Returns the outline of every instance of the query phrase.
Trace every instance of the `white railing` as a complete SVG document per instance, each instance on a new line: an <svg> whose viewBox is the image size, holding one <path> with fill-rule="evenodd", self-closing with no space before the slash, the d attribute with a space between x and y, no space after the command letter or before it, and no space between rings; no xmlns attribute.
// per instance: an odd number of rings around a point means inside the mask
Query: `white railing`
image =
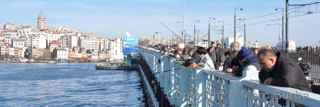
<svg viewBox="0 0 320 107"><path fill-rule="evenodd" d="M281 107L281 105L288 107L294 107L297 105L303 105L307 107L320 107L320 95L291 88L287 88L275 87L258 83L258 77L256 72L245 72L246 76L240 78L231 76L231 75L218 71L207 71L199 69L198 70L194 69L185 68L180 62L169 56L161 54L158 50L141 48L140 52L143 57L148 64L160 85L170 101L172 105L180 107L250 107Z"/></svg>

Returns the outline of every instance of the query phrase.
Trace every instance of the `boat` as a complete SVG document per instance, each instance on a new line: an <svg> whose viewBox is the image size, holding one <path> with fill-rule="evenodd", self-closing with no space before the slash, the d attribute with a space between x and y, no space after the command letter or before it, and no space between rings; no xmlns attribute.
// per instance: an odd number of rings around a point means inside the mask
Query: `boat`
<svg viewBox="0 0 320 107"><path fill-rule="evenodd" d="M125 64L118 64L104 63L97 63L96 66L96 70L136 70L136 68Z"/></svg>

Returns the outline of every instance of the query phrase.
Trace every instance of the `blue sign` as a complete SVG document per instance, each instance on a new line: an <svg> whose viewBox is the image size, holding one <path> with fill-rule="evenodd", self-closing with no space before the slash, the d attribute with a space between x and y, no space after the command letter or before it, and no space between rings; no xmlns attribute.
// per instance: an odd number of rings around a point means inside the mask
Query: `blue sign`
<svg viewBox="0 0 320 107"><path fill-rule="evenodd" d="M138 50L138 38L134 36L130 35L132 34L127 33L126 34L123 39L123 52L125 56L129 55L130 54L136 54Z"/></svg>

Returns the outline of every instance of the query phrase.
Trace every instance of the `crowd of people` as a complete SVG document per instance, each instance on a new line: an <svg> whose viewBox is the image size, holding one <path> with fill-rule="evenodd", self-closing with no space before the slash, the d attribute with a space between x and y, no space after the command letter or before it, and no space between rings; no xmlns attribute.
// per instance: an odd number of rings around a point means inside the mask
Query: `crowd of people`
<svg viewBox="0 0 320 107"><path fill-rule="evenodd" d="M203 69L215 72L224 72L229 73L234 76L241 77L246 75L244 71L248 72L253 71L259 71L259 79L262 84L265 84L283 87L290 87L307 91L311 91L310 87L307 81L303 71L296 61L290 58L288 54L279 50L269 47L265 47L261 48L255 47L251 48L245 47L241 47L240 43L236 42L231 44L230 48L224 48L222 44L218 42L211 42L209 48L198 46L189 46L182 43L172 46L162 45L158 45L155 47L161 51L159 52L166 54L170 54L174 57L179 61L183 62L182 64L188 68L197 69Z"/></svg>

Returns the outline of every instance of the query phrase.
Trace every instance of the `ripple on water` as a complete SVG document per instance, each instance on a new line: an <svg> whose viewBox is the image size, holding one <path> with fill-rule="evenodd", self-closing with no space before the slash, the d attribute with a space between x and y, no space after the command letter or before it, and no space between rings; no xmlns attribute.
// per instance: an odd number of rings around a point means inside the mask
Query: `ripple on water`
<svg viewBox="0 0 320 107"><path fill-rule="evenodd" d="M0 107L95 107L118 106L142 106L143 102L139 100L143 97L138 75L136 72L112 71L100 71L98 72L94 70L94 65L90 64L70 64L60 65L38 64L32 64L27 66L23 64L18 65L16 64L0 64L0 67L4 67L4 69L0 69Z"/></svg>

